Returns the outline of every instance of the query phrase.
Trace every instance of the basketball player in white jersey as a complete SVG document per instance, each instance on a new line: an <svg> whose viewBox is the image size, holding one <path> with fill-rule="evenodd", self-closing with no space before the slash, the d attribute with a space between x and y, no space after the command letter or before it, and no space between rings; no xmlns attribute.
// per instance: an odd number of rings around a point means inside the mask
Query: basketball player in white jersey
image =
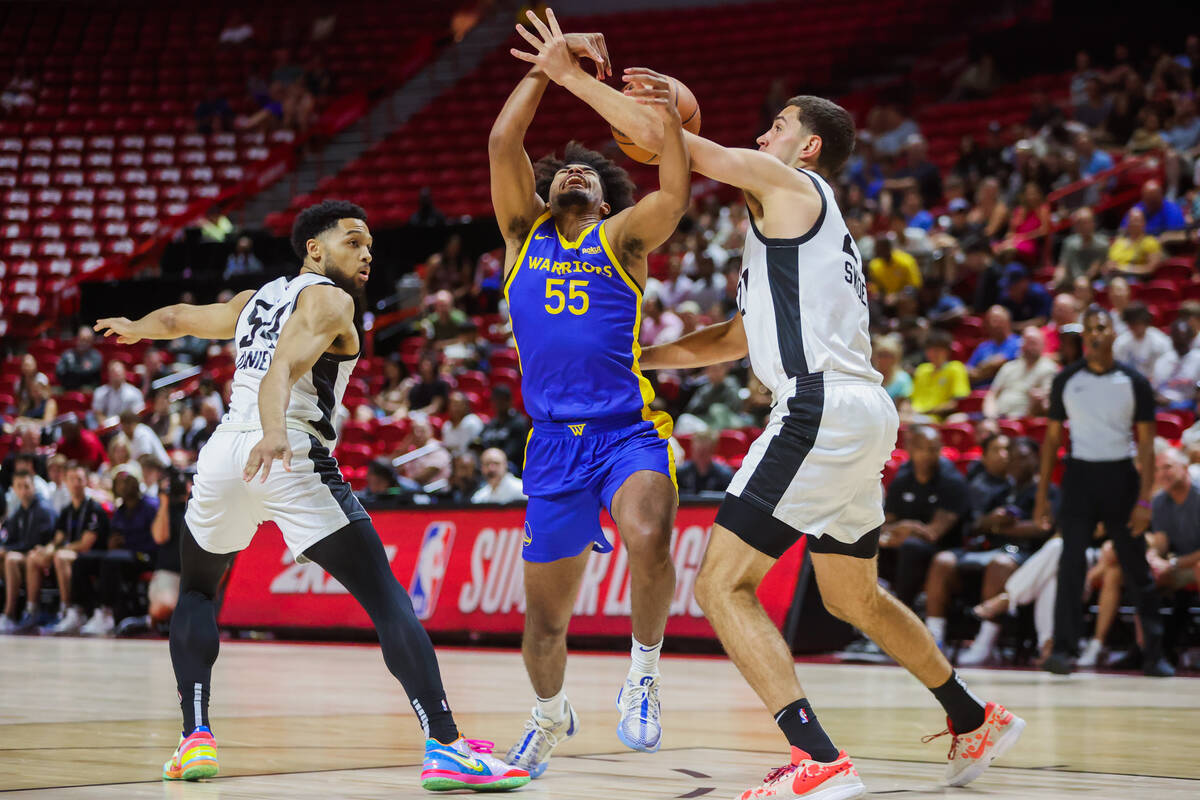
<svg viewBox="0 0 1200 800"><path fill-rule="evenodd" d="M331 456L337 439L332 420L361 351L363 294L370 272L372 239L362 208L344 201L327 201L300 212L292 231L292 247L304 263L298 276L273 280L256 291L243 291L226 304L166 306L136 321L120 318L101 319L94 327L124 344L190 335L209 340L236 340L236 368L229 411L199 455L198 468L181 535L181 596L171 621L170 646L184 720L180 744L162 771L165 780L198 780L218 773L216 745L208 718L209 685L220 642L213 598L234 555L249 544L260 522L275 521L295 559L314 561L343 585L365 609L375 625L388 668L402 683L426 735L422 786L433 791L460 789L499 791L525 785L530 775L490 756L490 744L462 738L447 704L432 643L415 616L409 596L394 576L376 531ZM271 470L275 459L282 460L282 469Z"/></svg>
<svg viewBox="0 0 1200 800"><path fill-rule="evenodd" d="M898 416L870 362L866 281L860 256L838 209L826 177L837 174L851 153L855 136L853 120L843 108L823 98L802 96L790 99L753 149L729 148L685 132L694 171L744 190L752 227L745 244L738 296L739 312L728 321L643 351L644 368L693 368L750 357L755 374L772 391L775 402L769 424L750 449L718 513L694 593L734 663L770 709L791 746L792 760L741 796L745 799L762 797L848 800L866 792L849 758L825 734L796 677L792 654L756 598L756 589L777 559L804 535L823 600L831 612L863 631L929 688L946 710L952 742L947 782L964 786L1015 743L1025 723L996 703L983 704L967 690L918 618L877 584L877 545L884 520L880 475L897 439ZM527 59L592 107L639 146L659 153L663 136L662 124L644 106L586 74L573 60L560 35L544 36ZM645 68L625 70L626 83L668 91L667 78ZM925 536L927 531L905 528L890 535Z"/></svg>

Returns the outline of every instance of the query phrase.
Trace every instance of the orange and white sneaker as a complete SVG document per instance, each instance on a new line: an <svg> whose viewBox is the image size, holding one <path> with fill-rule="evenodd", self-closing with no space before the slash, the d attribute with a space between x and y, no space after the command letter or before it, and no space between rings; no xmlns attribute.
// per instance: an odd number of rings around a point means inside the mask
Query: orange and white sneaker
<svg viewBox="0 0 1200 800"><path fill-rule="evenodd" d="M946 779L948 785L958 787L965 786L980 776L993 761L1003 755L1016 743L1027 723L997 703L987 703L985 710L985 721L979 728L963 734L955 733L948 718L947 729L941 733L924 737L922 741L926 743L946 734L952 735Z"/></svg>
<svg viewBox="0 0 1200 800"><path fill-rule="evenodd" d="M775 769L767 775L762 785L747 790L740 795L738 800L758 800L762 798L803 798L807 800L852 800L866 795L866 789L845 751L840 751L836 760L828 763L815 761L802 749L791 747L792 758L789 765Z"/></svg>
<svg viewBox="0 0 1200 800"><path fill-rule="evenodd" d="M198 727L192 734L185 738L181 736L180 742L171 759L164 763L162 779L192 781L215 777L219 771L215 741L208 727Z"/></svg>

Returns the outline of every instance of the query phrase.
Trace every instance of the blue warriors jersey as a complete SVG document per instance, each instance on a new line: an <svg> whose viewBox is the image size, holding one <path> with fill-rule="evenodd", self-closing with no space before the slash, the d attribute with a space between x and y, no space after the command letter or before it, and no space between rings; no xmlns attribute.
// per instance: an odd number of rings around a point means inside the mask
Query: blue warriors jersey
<svg viewBox="0 0 1200 800"><path fill-rule="evenodd" d="M522 393L526 410L534 421L572 423L618 416L637 416L659 423L666 415L651 415L648 408L655 394L638 366L642 291L620 265L607 239L604 221L585 230L577 241L569 242L561 236L549 211L537 219L504 286L522 373ZM670 428L660 433L670 436Z"/></svg>

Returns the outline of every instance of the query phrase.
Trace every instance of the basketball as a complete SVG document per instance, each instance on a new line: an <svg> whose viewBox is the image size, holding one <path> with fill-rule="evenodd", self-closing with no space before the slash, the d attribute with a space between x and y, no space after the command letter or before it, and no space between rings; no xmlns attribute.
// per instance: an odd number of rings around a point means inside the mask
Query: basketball
<svg viewBox="0 0 1200 800"><path fill-rule="evenodd" d="M685 130L694 134L700 133L701 115L697 100L691 90L679 80L672 77L670 79L677 108ZM616 127L611 128L614 140L624 154L635 161L645 164L657 164L659 155L637 146Z"/></svg>

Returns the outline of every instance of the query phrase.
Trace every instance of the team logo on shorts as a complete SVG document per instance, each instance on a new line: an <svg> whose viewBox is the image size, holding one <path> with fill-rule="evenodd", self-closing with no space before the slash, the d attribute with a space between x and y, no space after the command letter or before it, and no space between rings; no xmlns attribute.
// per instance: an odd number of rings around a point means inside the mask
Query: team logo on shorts
<svg viewBox="0 0 1200 800"><path fill-rule="evenodd" d="M436 605L445 577L456 530L454 523L446 521L434 521L428 526L423 535L421 547L409 586L409 592L416 615L421 621L430 618L436 609Z"/></svg>
<svg viewBox="0 0 1200 800"><path fill-rule="evenodd" d="M577 424L569 424L568 426L569 428L575 436L581 436L586 424L587 423L581 423Z"/></svg>
<svg viewBox="0 0 1200 800"><path fill-rule="evenodd" d="M530 524L526 521L524 528L523 540L522 541L523 546L528 546L532 544L532 530Z"/></svg>

